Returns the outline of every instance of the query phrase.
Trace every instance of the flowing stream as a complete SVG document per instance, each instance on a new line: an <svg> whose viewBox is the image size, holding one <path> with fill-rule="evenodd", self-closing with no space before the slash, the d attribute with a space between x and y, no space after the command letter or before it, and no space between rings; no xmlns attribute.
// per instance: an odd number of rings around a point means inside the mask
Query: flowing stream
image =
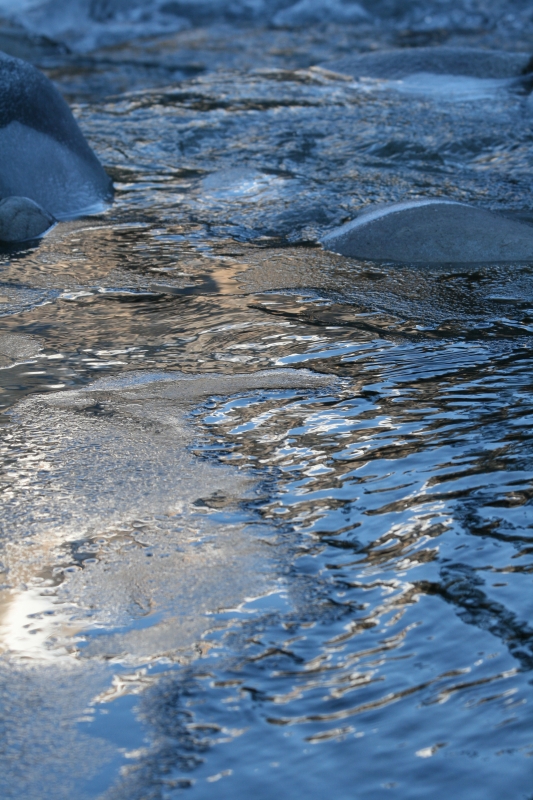
<svg viewBox="0 0 533 800"><path fill-rule="evenodd" d="M396 47L453 45L533 53L533 15L529 2L273 2L66 0L61 3L0 1L0 48L33 62L57 84L115 185L115 203L102 214L58 224L41 242L3 247L0 253L0 796L8 800L143 800L271 798L529 800L533 797L533 360L533 264L430 266L364 262L325 252L320 238L370 204L443 196L533 222L533 108L528 81L426 75L404 80L355 79L326 65L346 55Z"/></svg>

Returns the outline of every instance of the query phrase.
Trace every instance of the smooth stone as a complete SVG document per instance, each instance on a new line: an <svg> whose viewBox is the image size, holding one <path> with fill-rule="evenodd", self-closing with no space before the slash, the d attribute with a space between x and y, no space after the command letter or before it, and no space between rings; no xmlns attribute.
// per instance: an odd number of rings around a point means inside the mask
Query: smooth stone
<svg viewBox="0 0 533 800"><path fill-rule="evenodd" d="M343 0L301 0L288 8L277 12L273 19L273 24L277 27L296 27L319 23L355 23L363 21L369 21L371 18L368 12L357 2L343 2Z"/></svg>
<svg viewBox="0 0 533 800"><path fill-rule="evenodd" d="M348 257L354 257L369 260L405 263L463 263L533 261L533 226L483 209L447 200L428 199L415 201L409 201L371 208L361 214L354 220L331 232L322 241L324 248Z"/></svg>
<svg viewBox="0 0 533 800"><path fill-rule="evenodd" d="M39 237L54 224L55 220L52 216L31 199L25 197L11 196L0 201L0 242L21 242Z"/></svg>
<svg viewBox="0 0 533 800"><path fill-rule="evenodd" d="M365 77L395 80L399 80L418 73L464 76L484 79L509 79L521 77L532 71L532 56L527 53L512 53L504 51L448 47L422 47L416 48L391 50L344 57L321 65L329 70L359 78Z"/></svg>
<svg viewBox="0 0 533 800"><path fill-rule="evenodd" d="M0 197L21 196L32 199L58 219L65 219L102 209L112 199L113 191L111 181L85 139L67 104L49 80L31 65L19 59L0 53Z"/></svg>

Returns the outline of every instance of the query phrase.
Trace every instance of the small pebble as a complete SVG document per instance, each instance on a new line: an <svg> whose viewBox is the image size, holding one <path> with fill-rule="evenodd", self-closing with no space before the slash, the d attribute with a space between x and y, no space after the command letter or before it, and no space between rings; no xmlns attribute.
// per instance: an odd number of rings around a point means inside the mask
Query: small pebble
<svg viewBox="0 0 533 800"><path fill-rule="evenodd" d="M0 201L0 242L21 242L39 237L55 223L54 218L31 199L24 197L11 196Z"/></svg>

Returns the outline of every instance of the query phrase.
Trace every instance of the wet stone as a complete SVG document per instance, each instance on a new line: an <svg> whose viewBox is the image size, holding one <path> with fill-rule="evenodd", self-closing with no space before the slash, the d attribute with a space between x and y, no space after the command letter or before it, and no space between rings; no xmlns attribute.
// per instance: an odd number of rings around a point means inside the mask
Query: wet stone
<svg viewBox="0 0 533 800"><path fill-rule="evenodd" d="M9 197L0 201L0 242L21 242L39 237L56 222L53 217L32 200L26 197Z"/></svg>
<svg viewBox="0 0 533 800"><path fill-rule="evenodd" d="M397 203L368 209L352 221L331 232L323 240L324 248L345 256L371 260L404 263L467 263L529 261L533 260L533 226L482 209L451 201L434 199Z"/></svg>
<svg viewBox="0 0 533 800"><path fill-rule="evenodd" d="M346 56L322 65L331 70L358 78L364 77L397 80L419 73L428 73L436 75L446 75L465 76L482 79L507 79L518 78L530 72L531 54L462 47L419 47L410 49L387 50L360 55Z"/></svg>
<svg viewBox="0 0 533 800"><path fill-rule="evenodd" d="M286 9L279 11L273 18L274 25L282 27L303 26L314 23L328 22L345 23L355 23L369 20L371 15L357 2L346 3L341 0L300 0Z"/></svg>
<svg viewBox="0 0 533 800"><path fill-rule="evenodd" d="M67 104L49 80L29 63L0 53L0 148L2 155L0 170L0 196L7 197L13 195L30 198L59 219L72 217L101 208L112 196L111 182L83 135Z"/></svg>

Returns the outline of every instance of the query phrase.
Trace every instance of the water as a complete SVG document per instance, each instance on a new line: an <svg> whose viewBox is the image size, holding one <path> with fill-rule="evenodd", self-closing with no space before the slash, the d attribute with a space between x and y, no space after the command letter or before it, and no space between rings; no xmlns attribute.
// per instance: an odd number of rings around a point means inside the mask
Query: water
<svg viewBox="0 0 533 800"><path fill-rule="evenodd" d="M419 76L416 80L355 79L313 67L354 53L394 46L464 45L527 52L533 23L528 3L374 3L347 24L342 3L293 9L289 3L61 3L6 3L0 44L43 68L67 97L88 139L114 180L117 200L105 213L58 224L39 245L3 248L0 283L1 529L0 621L1 797L127 800L250 797L421 798L531 798L533 632L532 627L532 392L533 270L529 264L411 267L349 260L320 249L321 236L369 204L443 196L531 221L531 109L527 82Z"/></svg>

